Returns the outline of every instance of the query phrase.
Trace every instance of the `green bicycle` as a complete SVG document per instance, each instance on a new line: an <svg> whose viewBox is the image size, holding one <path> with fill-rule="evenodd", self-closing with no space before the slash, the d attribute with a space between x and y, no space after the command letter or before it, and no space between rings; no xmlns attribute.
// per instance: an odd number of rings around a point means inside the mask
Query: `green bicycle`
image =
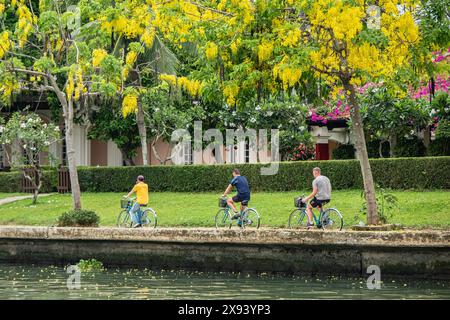
<svg viewBox="0 0 450 320"><path fill-rule="evenodd" d="M135 203L135 198L127 198L121 200L121 208L124 209L120 213L117 220L117 226L125 228L131 228L133 224L131 209L132 209ZM143 210L140 209L136 214L140 217L141 226L153 228L156 228L157 224L157 216L155 212L152 208L146 208Z"/></svg>
<svg viewBox="0 0 450 320"><path fill-rule="evenodd" d="M216 228L231 228L232 224L232 219L234 212L232 208L228 204L226 198L219 198L219 205L220 209L215 216L215 222ZM240 216L237 220L237 224L242 228L254 228L258 229L260 226L260 216L256 209L252 208L247 208L240 212Z"/></svg>
<svg viewBox="0 0 450 320"><path fill-rule="evenodd" d="M339 210L335 208L329 208L324 210L321 206L319 217L316 217L313 210L313 217L316 227L320 229L335 230L342 230L343 226L343 217ZM306 227L307 225L308 219L306 207L306 203L302 201L304 196L300 197L294 199L294 204L296 209L290 214L288 224L289 228L293 228Z"/></svg>

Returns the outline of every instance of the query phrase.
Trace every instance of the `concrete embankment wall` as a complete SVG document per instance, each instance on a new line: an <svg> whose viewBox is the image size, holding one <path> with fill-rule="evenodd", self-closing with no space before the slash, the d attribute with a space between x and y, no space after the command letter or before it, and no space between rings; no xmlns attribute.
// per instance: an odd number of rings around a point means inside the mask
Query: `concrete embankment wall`
<svg viewBox="0 0 450 320"><path fill-rule="evenodd" d="M378 265L383 274L433 278L450 278L450 231L399 231L383 232L349 231L336 232L287 230L276 229L244 230L233 229L229 230L177 228L144 229L93 228L16 227L0 227L0 263L74 264L81 259L96 258L108 266L143 267L157 269L184 269L204 271L267 272L297 274L365 275L369 265Z"/></svg>

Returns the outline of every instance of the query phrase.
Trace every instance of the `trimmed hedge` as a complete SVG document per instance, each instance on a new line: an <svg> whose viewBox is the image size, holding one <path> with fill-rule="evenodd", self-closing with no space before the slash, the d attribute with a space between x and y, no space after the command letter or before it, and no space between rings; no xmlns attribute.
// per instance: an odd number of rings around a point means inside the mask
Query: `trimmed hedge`
<svg viewBox="0 0 450 320"><path fill-rule="evenodd" d="M330 161L308 161L286 162L279 163L279 169L278 174L271 176L261 176L260 171L261 167L267 167L267 164L198 165L180 166L115 167L79 167L78 174L82 191L89 192L128 192L133 186L138 175L144 175L152 191L189 192L222 192L231 178L231 170L236 166L248 178L252 191L285 191L310 189L312 181L312 169L317 166L321 168L323 174L329 177L332 182L333 189L345 189L362 188L362 180L359 162L355 160L332 160ZM371 164L376 183L385 188L400 189L450 189L450 157L416 158L371 159ZM18 181L8 176L14 173L0 173L0 192L18 192L10 187L15 184L18 188ZM56 172L50 174L46 172L46 179L54 181L51 187L53 191L56 187ZM54 180L48 179L54 176Z"/></svg>
<svg viewBox="0 0 450 320"><path fill-rule="evenodd" d="M0 173L0 192L4 192L8 193L13 192L21 192L21 181L23 176L21 172L15 171L12 172ZM43 183L41 188L40 193L45 193L52 192L56 191L57 187L57 172L54 170L48 171L43 171Z"/></svg>
<svg viewBox="0 0 450 320"><path fill-rule="evenodd" d="M113 167L80 168L78 172L81 187L83 191L98 192L127 192L132 188L138 175L144 175L151 190L158 191L187 192L202 192L211 191L222 192L231 178L231 170L235 167L241 168L241 173L247 177L253 191L285 191L311 189L312 177L311 170L318 165L322 169L322 173L330 178L334 189L342 189L363 188L362 179L359 162L355 160L333 160L329 161L316 161L284 162L280 163L278 174L271 176L262 176L260 172L261 166L266 168L267 164L198 165L182 166ZM385 159L372 159L371 164L375 182L382 187L396 189L450 189L450 157L436 157L432 158L407 158Z"/></svg>

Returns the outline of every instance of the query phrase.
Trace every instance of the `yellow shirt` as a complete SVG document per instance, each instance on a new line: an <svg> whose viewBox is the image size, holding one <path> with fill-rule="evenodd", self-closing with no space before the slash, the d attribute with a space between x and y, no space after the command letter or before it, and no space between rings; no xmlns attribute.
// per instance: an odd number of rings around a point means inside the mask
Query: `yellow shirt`
<svg viewBox="0 0 450 320"><path fill-rule="evenodd" d="M142 205L147 205L148 203L148 186L146 183L142 182L140 182L133 187L132 191L136 193L137 198L137 202Z"/></svg>

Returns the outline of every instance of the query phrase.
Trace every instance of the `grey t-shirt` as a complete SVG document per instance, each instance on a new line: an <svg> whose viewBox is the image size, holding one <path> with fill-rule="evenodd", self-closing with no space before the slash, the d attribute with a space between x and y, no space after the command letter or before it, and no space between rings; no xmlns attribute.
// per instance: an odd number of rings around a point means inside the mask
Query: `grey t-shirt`
<svg viewBox="0 0 450 320"><path fill-rule="evenodd" d="M312 183L313 187L316 186L318 191L315 197L319 200L330 200L331 198L331 185L330 180L325 176L321 175L314 179Z"/></svg>

